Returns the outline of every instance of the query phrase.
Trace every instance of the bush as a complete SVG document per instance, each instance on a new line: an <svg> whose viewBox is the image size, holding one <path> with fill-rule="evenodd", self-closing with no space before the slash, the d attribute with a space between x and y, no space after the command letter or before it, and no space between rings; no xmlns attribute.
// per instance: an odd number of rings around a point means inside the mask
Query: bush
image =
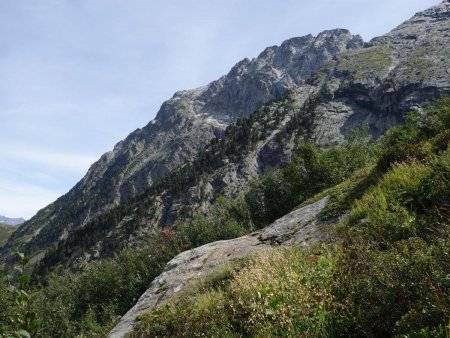
<svg viewBox="0 0 450 338"><path fill-rule="evenodd" d="M405 125L392 130L377 149L375 159L376 164L371 164L346 181L320 195L332 194L330 212L342 215L345 209L350 209L348 219L340 225L339 244L308 248L274 249L258 253L243 266L226 275L226 282L212 285L204 284L176 302L149 313L136 328L131 337L152 336L223 336L236 337L255 336L370 337L448 337L450 312L450 253L448 249L450 240L449 207L450 156L448 148L450 101L444 98L429 105L427 115L411 115ZM302 147L300 156L285 169L270 173L259 181L254 182L246 198L257 227L291 207L284 204L296 203L315 191L344 180L357 167L372 161L361 152L352 153L340 148L321 152L316 148L308 145Z"/></svg>
<svg viewBox="0 0 450 338"><path fill-rule="evenodd" d="M189 221L181 222L175 226L175 236L183 243L186 248L191 248L215 241L229 239L239 237L252 231L254 229L249 210L242 197L234 199L228 198L221 196L214 203L207 216L199 214Z"/></svg>
<svg viewBox="0 0 450 338"><path fill-rule="evenodd" d="M137 300L147 287L149 282L162 271L166 263L177 253L179 244L173 236L162 234L152 236L146 246L138 250L125 250L113 259L105 260L91 264L83 273L66 272L58 274L57 272L50 274L47 279L47 286L38 290L36 294L35 308L39 315L38 317L42 335L46 337L72 337L82 333L92 337L105 335L118 317L124 314Z"/></svg>
<svg viewBox="0 0 450 338"><path fill-rule="evenodd" d="M25 267L29 260L20 252L16 252L19 257L18 265L15 266L17 281L12 281L9 276L7 287L4 280L0 282L0 291L4 292L0 297L0 301L4 307L1 314L0 321L0 337L28 337L36 332L37 328L36 315L32 310L32 306L33 296L30 289L30 277L25 271Z"/></svg>
<svg viewBox="0 0 450 338"><path fill-rule="evenodd" d="M90 337L104 336L118 318L131 308L138 298L145 290L152 279L159 275L168 261L180 252L212 241L240 236L253 230L246 204L239 199L235 200L219 197L208 216L198 215L190 221L180 223L173 229L167 229L158 234L152 235L141 249L126 249L114 258L91 264L82 273L56 271L48 276L46 281L47 285L37 291L34 307L39 314L38 318L42 336L49 337L71 337L79 335L86 335Z"/></svg>
<svg viewBox="0 0 450 338"><path fill-rule="evenodd" d="M260 228L265 226L287 213L306 199L328 187L334 186L352 175L355 170L362 167L372 160L375 150L375 145L369 140L360 137L352 140L341 146L322 151L312 144L302 144L297 157L283 169L270 172L260 179L254 181L245 196L245 200L249 207L252 219L256 227Z"/></svg>
<svg viewBox="0 0 450 338"><path fill-rule="evenodd" d="M330 281L335 269L335 263L339 255L339 251L335 246L313 248L308 252L295 248L262 251L256 254L242 266L240 262L232 273L229 281L213 288L201 286L188 297L175 304L170 304L146 315L130 337L154 337L158 336L189 337L240 337L244 336L271 337L283 337L302 336L325 337L328 329L329 311L332 307L331 285Z"/></svg>

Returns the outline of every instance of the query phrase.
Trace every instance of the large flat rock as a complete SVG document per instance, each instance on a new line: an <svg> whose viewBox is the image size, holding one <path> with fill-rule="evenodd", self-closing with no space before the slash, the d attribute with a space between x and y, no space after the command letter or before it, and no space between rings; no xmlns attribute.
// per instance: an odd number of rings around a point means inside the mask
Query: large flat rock
<svg viewBox="0 0 450 338"><path fill-rule="evenodd" d="M329 198L325 197L316 202L293 211L273 223L264 229L235 239L213 242L179 254L168 263L162 273L152 281L148 289L140 298L134 307L124 315L114 329L110 332L109 337L114 338L124 337L127 333L131 332L136 321L139 316L169 302L175 294L182 290L189 284L205 276L217 267L231 260L247 256L259 250L276 245L308 245L323 241L330 232L330 228L334 226L336 222L324 222L319 218Z"/></svg>

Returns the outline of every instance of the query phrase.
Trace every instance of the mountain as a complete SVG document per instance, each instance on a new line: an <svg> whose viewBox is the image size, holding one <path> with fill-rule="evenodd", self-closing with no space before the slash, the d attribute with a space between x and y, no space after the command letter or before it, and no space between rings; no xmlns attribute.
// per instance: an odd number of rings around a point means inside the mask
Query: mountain
<svg viewBox="0 0 450 338"><path fill-rule="evenodd" d="M449 254L450 227L449 194L450 164L450 3L446 1L419 13L390 32L366 43L342 29L285 41L280 47L269 47L255 59L241 61L227 75L205 87L178 93L163 105L155 120L123 141L91 167L87 175L71 191L16 229L0 252L7 271L12 270L14 249L22 250L11 282L0 280L0 331L7 335L24 335L40 337L108 336L112 337L299 337L446 337L450 313Z"/></svg>
<svg viewBox="0 0 450 338"><path fill-rule="evenodd" d="M34 238L32 245L42 249L54 244L107 211L141 193L156 180L170 170L188 161L214 137L222 135L227 126L241 117L247 116L263 104L280 97L290 89L302 83L321 66L340 52L362 46L363 42L359 36L354 36L346 30L324 31L316 37L310 35L285 41L282 45L267 48L256 58L252 60L245 59L234 66L228 74L204 87L192 90L178 92L169 100L163 104L155 119L142 129L138 129L116 145L113 151L105 154L91 167L86 175L72 190L52 204L42 210L21 228L12 240L15 244L23 242L23 237Z"/></svg>
<svg viewBox="0 0 450 338"><path fill-rule="evenodd" d="M207 210L211 202L220 195L236 196L256 176L272 168L281 167L295 154L300 140L313 142L323 148L339 144L357 127L367 125L371 135L378 137L392 126L403 122L405 112L419 109L424 101L450 93L450 57L448 49L450 37L450 4L444 2L416 15L390 32L367 43L343 29L326 31L315 37L310 35L285 41L279 46L269 47L253 60L245 59L234 66L228 74L204 87L177 93L162 105L155 119L143 128L135 131L91 167L85 177L70 191L21 226L0 251L1 258L7 260L13 248L20 247L37 261L43 257L41 265L47 268L59 263L78 265L83 261L109 256L126 246L131 246L156 229L172 225L178 220L191 217L195 211Z"/></svg>
<svg viewBox="0 0 450 338"><path fill-rule="evenodd" d="M3 223L14 226L19 225L25 222L25 219L21 218L10 218L3 216L0 215L0 223Z"/></svg>

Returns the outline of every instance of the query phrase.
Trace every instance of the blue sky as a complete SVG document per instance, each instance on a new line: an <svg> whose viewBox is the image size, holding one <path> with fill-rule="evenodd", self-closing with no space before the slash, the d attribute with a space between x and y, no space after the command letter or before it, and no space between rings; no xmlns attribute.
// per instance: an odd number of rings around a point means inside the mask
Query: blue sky
<svg viewBox="0 0 450 338"><path fill-rule="evenodd" d="M279 44L285 39L334 28L347 28L360 35L366 40L389 31L415 13L439 2L438 0L314 0L221 0L170 0L0 0L0 213L12 217L29 217L67 191L83 176L92 163L132 131L143 126L153 119L163 101L171 97L175 91L204 85L224 74L238 61L245 57L254 58L267 46Z"/></svg>

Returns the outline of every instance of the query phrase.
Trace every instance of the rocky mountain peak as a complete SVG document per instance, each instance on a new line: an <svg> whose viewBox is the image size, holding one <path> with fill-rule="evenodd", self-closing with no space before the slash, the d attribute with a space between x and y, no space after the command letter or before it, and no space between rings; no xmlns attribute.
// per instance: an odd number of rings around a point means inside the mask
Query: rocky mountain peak
<svg viewBox="0 0 450 338"><path fill-rule="evenodd" d="M417 13L411 18L400 25L384 36L374 38L371 42L373 44L380 44L389 42L393 44L416 44L422 40L427 40L434 35L436 39L441 39L443 33L445 37L450 34L447 28L449 27L450 9L450 1L443 1L443 2L428 9Z"/></svg>
<svg viewBox="0 0 450 338"><path fill-rule="evenodd" d="M115 207L142 193L158 179L171 170L193 159L198 152L213 138L223 134L227 126L241 118L247 116L271 100L278 99L288 91L305 82L308 77L341 52L361 47L364 41L358 36L354 36L348 30L338 29L323 32L316 36L308 35L287 40L280 45L266 48L257 58L240 60L226 75L203 87L175 92L172 98L163 103L155 119L142 128L136 130L93 164L84 178L70 191L55 202L42 210L15 233L10 242L12 247L15 240L24 236L41 248L47 247L59 241Z"/></svg>
<svg viewBox="0 0 450 338"><path fill-rule="evenodd" d="M221 120L232 121L239 117L248 115L264 103L272 99L280 96L289 89L302 83L319 68L338 54L344 51L361 47L364 43L360 36L351 34L347 29L335 29L322 32L315 37L310 34L305 36L292 38L285 41L279 46L268 47L257 57L251 60L245 59L236 64L227 75L210 84L202 94L202 99L205 103L202 112Z"/></svg>

